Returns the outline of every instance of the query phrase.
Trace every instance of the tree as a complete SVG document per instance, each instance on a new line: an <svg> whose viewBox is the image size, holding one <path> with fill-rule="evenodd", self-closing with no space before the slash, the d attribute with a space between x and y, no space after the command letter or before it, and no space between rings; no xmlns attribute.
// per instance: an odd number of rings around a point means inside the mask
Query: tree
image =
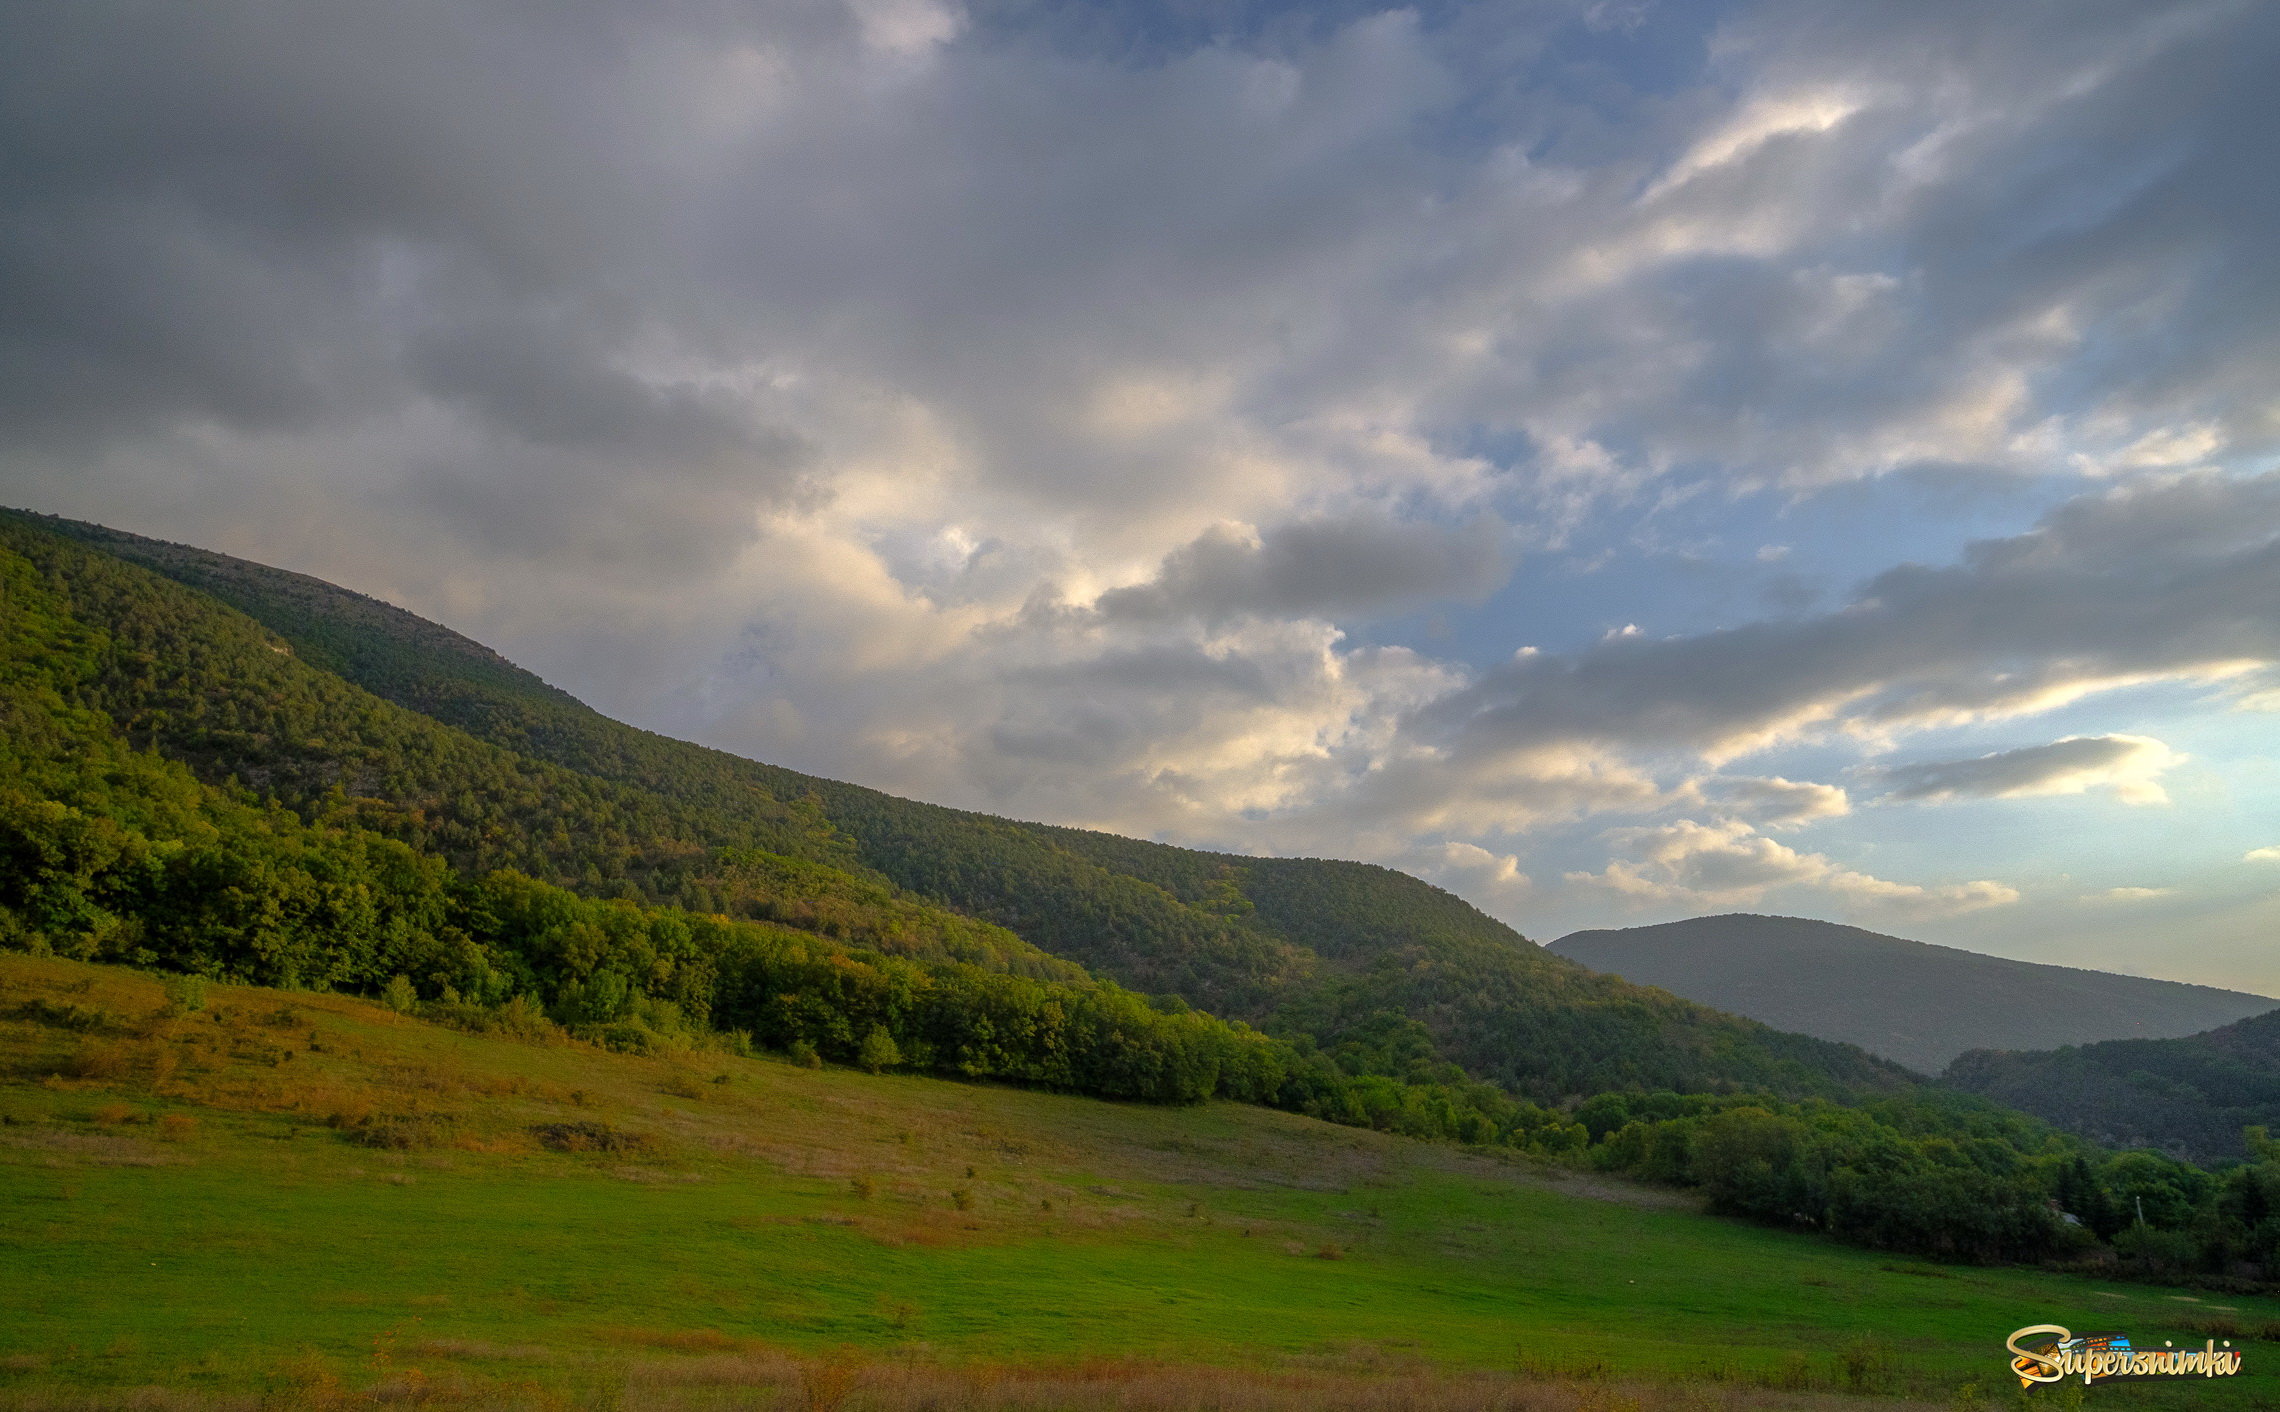
<svg viewBox="0 0 2280 1412"><path fill-rule="evenodd" d="M894 1040L883 1027L874 1026L862 1041L858 1054L858 1062L863 1069L874 1074L900 1065L904 1057Z"/></svg>

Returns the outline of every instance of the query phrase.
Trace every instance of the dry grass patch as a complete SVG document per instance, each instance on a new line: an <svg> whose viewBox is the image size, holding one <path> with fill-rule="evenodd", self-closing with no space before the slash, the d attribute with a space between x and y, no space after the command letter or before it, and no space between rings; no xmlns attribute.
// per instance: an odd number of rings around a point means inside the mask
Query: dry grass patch
<svg viewBox="0 0 2280 1412"><path fill-rule="evenodd" d="M0 1133L0 1146L51 1154L51 1165L87 1164L109 1166L148 1167L167 1165L183 1160L163 1152L141 1139L123 1134L103 1133L78 1133L60 1129L15 1127Z"/></svg>

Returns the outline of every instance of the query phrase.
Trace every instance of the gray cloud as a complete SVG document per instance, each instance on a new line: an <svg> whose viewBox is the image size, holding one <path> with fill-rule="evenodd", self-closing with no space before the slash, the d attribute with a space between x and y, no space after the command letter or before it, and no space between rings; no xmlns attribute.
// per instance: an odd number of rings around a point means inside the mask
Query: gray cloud
<svg viewBox="0 0 2280 1412"><path fill-rule="evenodd" d="M1506 529L1491 517L1453 528L1358 514L1297 520L1260 533L1219 525L1166 557L1152 581L1102 594L1095 605L1106 618L1145 621L1183 615L1215 622L1235 615L1361 617L1400 612L1444 599L1479 599L1497 587L1512 570Z"/></svg>
<svg viewBox="0 0 2280 1412"><path fill-rule="evenodd" d="M2162 742L2145 736L2106 735L2067 738L2047 744L1993 753L1971 759L1921 762L1877 770L1875 776L1888 785L1888 798L1912 801L1934 801L1965 797L1998 798L2081 793L2093 787L2111 787L2127 803L2166 803L2167 797L2157 782L2158 775L2180 758Z"/></svg>

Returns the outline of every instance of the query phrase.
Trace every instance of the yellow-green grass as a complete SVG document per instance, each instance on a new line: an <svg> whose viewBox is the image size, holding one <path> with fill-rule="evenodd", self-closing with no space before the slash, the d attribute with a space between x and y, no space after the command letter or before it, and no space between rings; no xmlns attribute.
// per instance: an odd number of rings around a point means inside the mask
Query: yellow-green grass
<svg viewBox="0 0 2280 1412"><path fill-rule="evenodd" d="M1927 1265L1699 1214L1682 1195L1230 1105L1171 1109L696 1052L657 1059L463 1033L342 997L213 986L202 1010L168 1019L155 977L14 954L0 960L0 1263L0 1385L256 1389L313 1366L368 1380L411 1365L546 1382L628 1356L702 1358L740 1350L1029 1365L1087 1357L1260 1368L1386 1357L1453 1369L1616 1370L1619 1374L1944 1394L1969 1380L2003 1392L2002 1337L2035 1322L2198 1344L2205 1321L2234 1321L2249 1367L2237 1380L2098 1387L2098 1398L2240 1405L2280 1390L2280 1348L2253 1339L2280 1304L2033 1271ZM534 1128L586 1123L640 1142L638 1150L550 1151Z"/></svg>

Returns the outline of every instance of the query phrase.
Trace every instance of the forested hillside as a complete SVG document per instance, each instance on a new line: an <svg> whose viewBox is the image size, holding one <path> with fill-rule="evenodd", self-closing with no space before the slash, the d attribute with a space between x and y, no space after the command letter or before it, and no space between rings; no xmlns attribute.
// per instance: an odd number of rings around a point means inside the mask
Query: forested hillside
<svg viewBox="0 0 2280 1412"><path fill-rule="evenodd" d="M2116 1146L2156 1148L2203 1161L2250 1156L2243 1132L2247 1126L2280 1128L2280 1012L2272 1012L2189 1037L2154 1040L2124 1040L2035 1052L1976 1051L1957 1058L1944 1079L1950 1086L1994 1099L2100 1142Z"/></svg>
<svg viewBox="0 0 2280 1412"><path fill-rule="evenodd" d="M307 814L336 784L384 827L469 869L509 865L587 893L767 914L759 888L718 861L719 848L756 849L878 876L901 890L1123 983L1310 1040L1393 1077L1445 1077L1462 1070L1543 1102L1613 1088L1761 1088L1793 1096L1892 1091L1909 1082L1900 1070L1850 1048L1769 1029L1554 958L1450 894L1388 869L1350 863L1242 858L1013 821L909 801L658 736L612 721L448 629L321 581L202 551L46 517L16 516L27 554L60 534L148 567L239 609L279 636L300 661L452 730L452 745L386 741L347 747L359 768L332 763L337 743L369 741L371 708L311 687L308 719L275 723L240 742L215 742L171 713L210 709L173 703L138 738L218 780L255 765L259 787ZM549 768L576 776L556 812L538 800L558 796ZM136 680L117 687L128 717L150 685ZM590 808L605 811L602 830L568 823ZM499 752L476 761L459 742L473 739ZM432 769L401 769L402 756L435 760ZM377 721L383 734L405 728L394 715ZM463 758L494 773L464 776Z"/></svg>
<svg viewBox="0 0 2280 1412"><path fill-rule="evenodd" d="M481 743L301 663L288 645L227 607L132 566L11 524L0 535L0 947L296 988L354 990L471 1027L511 1032L557 1024L611 1049L764 1046L799 1058L1023 1082L1109 1097L1184 1103L1217 1096L1303 1111L1345 1123L1474 1142L1573 1144L1575 1130L1559 1115L1453 1072L1422 1083L1350 1072L1314 1049L1180 1007L1162 1008L1004 933L826 863L767 852L747 838L713 846L663 831L670 823L726 825ZM600 881L590 896L500 865L529 860ZM646 886L702 895L706 911L612 895ZM811 823L780 836L828 853L829 832Z"/></svg>

